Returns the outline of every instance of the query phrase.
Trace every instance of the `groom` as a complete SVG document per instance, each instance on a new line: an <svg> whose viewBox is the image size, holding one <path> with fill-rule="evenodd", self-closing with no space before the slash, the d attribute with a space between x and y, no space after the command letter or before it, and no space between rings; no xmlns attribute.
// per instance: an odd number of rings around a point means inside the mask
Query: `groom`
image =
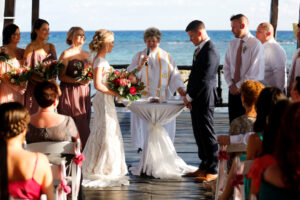
<svg viewBox="0 0 300 200"><path fill-rule="evenodd" d="M216 139L216 135L214 131L214 111L216 92L216 75L220 60L220 57L217 49L208 36L203 22L198 20L194 20L186 27L186 31L190 38L190 40L197 48L194 54L192 67L187 87L187 93L184 99L184 103L190 110L194 135L198 148L198 155L201 161L201 163L198 170L192 173L185 174L188 176L197 177L195 181L211 181L217 179L217 171L218 157L217 159L218 145Z"/></svg>

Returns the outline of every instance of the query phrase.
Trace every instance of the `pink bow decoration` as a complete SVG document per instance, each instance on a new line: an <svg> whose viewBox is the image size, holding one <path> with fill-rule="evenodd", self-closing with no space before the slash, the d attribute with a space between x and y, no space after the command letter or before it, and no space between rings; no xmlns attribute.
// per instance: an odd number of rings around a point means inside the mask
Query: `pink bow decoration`
<svg viewBox="0 0 300 200"><path fill-rule="evenodd" d="M81 166L83 161L85 160L85 158L83 154L78 154L80 155L76 155L73 159L76 164L77 165Z"/></svg>
<svg viewBox="0 0 300 200"><path fill-rule="evenodd" d="M244 178L242 174L236 174L233 179L231 183L232 186L234 187L238 187L239 185L243 185L244 184L243 181Z"/></svg>
<svg viewBox="0 0 300 200"><path fill-rule="evenodd" d="M227 154L227 152L223 150L220 150L218 153L218 160L229 160L230 156L231 155Z"/></svg>
<svg viewBox="0 0 300 200"><path fill-rule="evenodd" d="M60 185L62 189L63 189L66 194L69 194L71 191L71 187L67 185L67 181L64 179L62 180L61 181Z"/></svg>

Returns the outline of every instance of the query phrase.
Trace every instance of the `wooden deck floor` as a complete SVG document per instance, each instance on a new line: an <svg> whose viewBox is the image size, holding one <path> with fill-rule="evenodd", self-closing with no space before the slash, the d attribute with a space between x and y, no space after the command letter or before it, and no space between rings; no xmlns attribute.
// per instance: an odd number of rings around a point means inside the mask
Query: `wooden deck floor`
<svg viewBox="0 0 300 200"><path fill-rule="evenodd" d="M201 183L195 183L192 178L183 178L179 181L154 179L149 177L139 177L129 174L130 180L130 186L114 187L98 189L84 189L85 198L88 200L104 199L102 200L139 200L162 199L166 200L177 199L211 199L211 193L204 190ZM176 128L175 147L179 156L184 159L185 162L191 165L198 166L200 162L197 155L197 146L193 135L191 121L189 111L184 111L176 118ZM126 161L127 165L138 162L141 154L137 154L137 149L132 147L130 133L130 112L120 108L118 114L120 124L124 142ZM228 121L228 112L216 111L215 114L215 130L217 134L225 133L229 130Z"/></svg>

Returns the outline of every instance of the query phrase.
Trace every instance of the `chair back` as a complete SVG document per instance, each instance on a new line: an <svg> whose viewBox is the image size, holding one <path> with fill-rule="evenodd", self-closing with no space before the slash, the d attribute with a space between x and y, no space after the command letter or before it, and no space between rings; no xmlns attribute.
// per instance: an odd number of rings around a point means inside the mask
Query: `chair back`
<svg viewBox="0 0 300 200"><path fill-rule="evenodd" d="M27 144L25 147L28 150L34 152L38 152L46 154L68 154L73 155L80 154L80 141L79 139L75 142L77 143L66 141L59 142L55 141L39 142ZM62 182L62 180L70 181L72 186L72 199L77 199L80 181L81 172L80 168L82 168L80 166L76 165L74 161L72 161L70 166L71 176L66 176L66 172L65 161L62 161L60 165L51 165L52 175L53 173L53 181L54 185L58 185L59 186ZM56 199L63 200L67 199L66 198L66 194L60 195L58 189L59 187L57 187L56 194Z"/></svg>
<svg viewBox="0 0 300 200"><path fill-rule="evenodd" d="M31 143L26 145L26 149L33 152L40 152L46 154L52 153L55 154L68 154L75 155L74 148L74 144L75 143L67 141L57 142L52 141L54 142L43 142Z"/></svg>

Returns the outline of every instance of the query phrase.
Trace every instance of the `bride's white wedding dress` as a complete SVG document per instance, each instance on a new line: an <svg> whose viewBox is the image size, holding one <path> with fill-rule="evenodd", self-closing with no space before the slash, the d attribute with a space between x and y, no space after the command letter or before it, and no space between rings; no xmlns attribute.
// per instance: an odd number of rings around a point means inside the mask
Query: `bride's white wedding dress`
<svg viewBox="0 0 300 200"><path fill-rule="evenodd" d="M119 124L113 96L105 94L99 91L97 91L93 101L94 115L94 119L92 131L89 137L83 152L85 159L82 167L83 175L83 180L82 185L85 187L105 187L112 186L129 185L128 177L124 176L128 173L125 158L123 141ZM103 69L103 80L107 80L107 73L110 72L110 66L106 59L102 58L96 58L93 68L99 67Z"/></svg>

